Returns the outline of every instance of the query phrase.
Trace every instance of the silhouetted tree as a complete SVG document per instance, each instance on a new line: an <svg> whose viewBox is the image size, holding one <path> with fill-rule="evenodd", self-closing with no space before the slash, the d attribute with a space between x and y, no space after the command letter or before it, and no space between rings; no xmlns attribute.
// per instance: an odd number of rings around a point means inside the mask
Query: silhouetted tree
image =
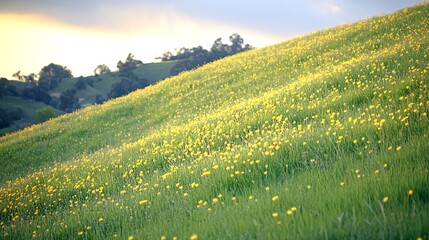
<svg viewBox="0 0 429 240"><path fill-rule="evenodd" d="M97 76L98 75L109 73L111 72L110 68L108 66L104 64L102 64L98 65L94 70L94 74Z"/></svg>
<svg viewBox="0 0 429 240"><path fill-rule="evenodd" d="M230 53L230 48L227 44L223 44L221 38L217 38L219 39L216 39L211 48L212 58L214 60L216 60L222 58L226 56Z"/></svg>
<svg viewBox="0 0 429 240"><path fill-rule="evenodd" d="M18 71L11 76L15 77L20 81L24 81L22 74L21 76L21 71L20 70Z"/></svg>
<svg viewBox="0 0 429 240"><path fill-rule="evenodd" d="M49 105L52 99L49 94L47 89L42 87L44 82L43 81L47 81L47 75L51 75L58 74L56 68L57 67L50 68L46 67L42 69L44 73L44 77L41 81L37 81L37 75L33 73L26 76L21 74L21 70L13 74L14 77L18 78L18 80L26 83L19 94L14 84L8 84L7 88L9 93L14 96L19 96L24 99L30 99L43 102ZM45 73L50 71L54 73Z"/></svg>
<svg viewBox="0 0 429 240"><path fill-rule="evenodd" d="M67 90L62 92L60 98L60 104L59 108L64 111L67 112L72 112L75 110L80 108L81 107L79 103L79 101L76 95L76 91L74 89L72 90Z"/></svg>
<svg viewBox="0 0 429 240"><path fill-rule="evenodd" d="M132 79L124 77L122 77L120 82L119 82L112 84L112 86L111 90L108 95L109 99L118 97L123 96L137 89L140 89L145 87L148 85L148 81L145 79L137 79L139 78Z"/></svg>
<svg viewBox="0 0 429 240"><path fill-rule="evenodd" d="M132 71L139 65L142 64L142 61L134 59L134 55L130 53L129 53L125 61L126 62L119 61L117 64L117 68L119 69L120 75L126 76L130 76L132 75Z"/></svg>
<svg viewBox="0 0 429 240"><path fill-rule="evenodd" d="M50 104L51 100L51 96L43 89L36 85L31 85L26 87L22 90L21 97L25 99L32 99L38 101L44 102L46 104Z"/></svg>
<svg viewBox="0 0 429 240"><path fill-rule="evenodd" d="M19 71L15 73L14 72L13 77L19 78L17 79L20 81L22 81L28 83L35 83L35 82L37 79L37 75L33 73L29 74L28 76L22 75L21 76L21 71Z"/></svg>
<svg viewBox="0 0 429 240"><path fill-rule="evenodd" d="M51 64L42 68L39 74L39 78L38 85L43 89L47 91L51 90L57 86L63 80L67 78L72 78L73 76L70 70L60 65L51 63Z"/></svg>
<svg viewBox="0 0 429 240"><path fill-rule="evenodd" d="M165 52L167 53L164 53L162 57L156 57L156 59L161 59L163 61L168 61L172 60L171 58L175 56L169 51Z"/></svg>
<svg viewBox="0 0 429 240"><path fill-rule="evenodd" d="M230 36L229 39L232 44L230 48L230 54L234 54L243 51L244 47L244 41L242 37L238 34L234 34Z"/></svg>
<svg viewBox="0 0 429 240"><path fill-rule="evenodd" d="M201 46L192 48L180 48L174 56L171 52L164 53L160 60L165 61L169 61L174 60L178 61L170 68L170 75L176 75L183 71L190 70L197 67L221 58L244 51L252 49L252 47L248 44L244 45L244 41L242 37L238 34L234 34L229 37L231 44L232 45L224 44L221 38L216 39L211 47L210 51L203 49Z"/></svg>
<svg viewBox="0 0 429 240"><path fill-rule="evenodd" d="M129 91L129 89L132 84L130 80L125 78L122 78L120 82L114 83L112 85L111 90L108 95L109 98L114 98L122 96L128 93Z"/></svg>
<svg viewBox="0 0 429 240"><path fill-rule="evenodd" d="M207 50L200 46L192 48L185 48L185 47L178 49L176 53L174 56L171 52L167 51L169 52L163 54L163 57L161 57L162 61L181 60L188 59L196 55L203 56L206 58L209 56L209 52Z"/></svg>

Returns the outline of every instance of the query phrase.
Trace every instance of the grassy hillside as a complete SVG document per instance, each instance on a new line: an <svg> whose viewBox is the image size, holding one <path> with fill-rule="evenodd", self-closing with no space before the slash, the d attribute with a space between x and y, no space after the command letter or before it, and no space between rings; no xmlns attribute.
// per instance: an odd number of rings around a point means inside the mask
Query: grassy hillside
<svg viewBox="0 0 429 240"><path fill-rule="evenodd" d="M93 106L0 138L0 223L2 237L6 239L135 239L223 239L401 239L429 239L429 96L428 92L429 74L429 3L388 15L330 29L287 41L270 47L250 51L220 60L101 105Z"/></svg>
<svg viewBox="0 0 429 240"><path fill-rule="evenodd" d="M108 74L103 74L100 76L94 76L84 77L83 79L87 81L91 81L94 83L93 86L87 85L86 89L78 90L76 94L80 101L81 105L85 106L94 104L96 100L95 96L98 94L107 99L107 95L110 91L113 83L120 82L121 78L118 72L113 72ZM144 64L138 67L133 71L134 75L138 77L147 79L149 84L155 83L170 76L169 71L170 67L175 63L172 61L169 62L151 63ZM51 95L56 96L60 96L61 92L65 91L69 89L74 89L75 83L76 85L77 78L65 80L57 87L51 91Z"/></svg>
<svg viewBox="0 0 429 240"><path fill-rule="evenodd" d="M0 135L13 131L17 130L32 123L33 121L32 117L34 116L36 111L48 106L42 102L31 100L24 99L12 96L6 96L0 100L0 108L5 109L9 111L12 111L18 108L21 108L27 117L17 122L12 126L5 128L0 129Z"/></svg>
<svg viewBox="0 0 429 240"><path fill-rule="evenodd" d="M96 76L82 77L87 82L92 82L93 85L86 84L86 88L81 90L77 90L76 95L79 99L81 106L85 107L96 103L96 95L100 95L102 98L107 99L107 96L111 90L113 84L121 81L121 77L118 71L107 74L103 74L100 76ZM20 108L24 110L26 117L12 123L10 127L0 129L0 135L2 135L32 125L35 113L34 112L48 106L42 102L41 102L10 96L0 99L0 108L12 111ZM149 63L138 66L133 72L136 77L146 79L148 84L153 84L170 76L169 69L175 62L170 60L169 62ZM75 85L78 79L77 77L72 79L67 79L60 83L59 86L49 92L51 96L58 99L63 91L75 89ZM10 81L16 88L18 92L22 92L25 87L28 87L26 83L17 81ZM59 114L64 112L58 110Z"/></svg>

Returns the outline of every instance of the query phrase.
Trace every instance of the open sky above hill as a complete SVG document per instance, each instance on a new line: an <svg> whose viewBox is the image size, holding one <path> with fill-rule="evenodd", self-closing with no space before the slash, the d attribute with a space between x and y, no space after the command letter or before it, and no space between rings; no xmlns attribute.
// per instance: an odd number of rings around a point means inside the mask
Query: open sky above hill
<svg viewBox="0 0 429 240"><path fill-rule="evenodd" d="M167 51L182 47L192 47L200 45L209 49L216 38L222 37L224 43L228 43L228 37L234 33L239 33L246 42L256 47L261 47L277 43L292 37L329 27L351 22L381 14L386 14L422 1L416 0L363 0L359 1L343 0L264 1L260 0L248 1L241 0L233 1L221 0L211 1L186 0L182 1L162 0L156 1L140 0L95 0L91 1L81 0L70 1L62 0L0 0L0 27L1 31L0 46L0 76L10 78L14 72L21 70L23 74L38 73L42 67L52 62L69 67L75 76L84 75L91 75L95 67L100 64L106 64L113 70L119 60L124 60L129 53L133 53L136 58L148 63Z"/></svg>

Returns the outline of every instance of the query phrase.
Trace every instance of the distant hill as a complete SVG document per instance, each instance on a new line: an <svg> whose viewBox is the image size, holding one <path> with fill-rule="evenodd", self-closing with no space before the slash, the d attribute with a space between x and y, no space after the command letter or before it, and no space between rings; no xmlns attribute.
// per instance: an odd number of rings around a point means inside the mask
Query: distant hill
<svg viewBox="0 0 429 240"><path fill-rule="evenodd" d="M0 129L0 135L5 134L9 132L15 131L29 125L33 124L33 116L35 115L36 111L45 108L49 106L44 103L37 101L32 100L28 100L13 96L8 96L0 99L0 108L9 111L13 111L17 109L23 109L24 116L19 120L14 122L12 126L5 128ZM62 113L59 110L58 114Z"/></svg>
<svg viewBox="0 0 429 240"><path fill-rule="evenodd" d="M55 99L59 99L62 92L69 90L75 90L81 106L86 107L96 103L96 96L99 95L100 99L108 100L108 95L112 88L112 84L120 82L122 77L118 71L97 76L79 77L64 80L55 88L48 93ZM34 114L39 110L48 107L48 105L39 101L24 99L18 96L8 96L4 98L0 98L0 108L4 109L8 111L13 111L17 109L22 109L24 113L24 117L19 120L14 122L10 127L0 129L0 135L23 128L24 127L33 124ZM150 85L155 83L170 76L170 67L175 64L175 61L165 61L167 62L141 64L137 68L133 70L133 74L137 77L144 80L144 86ZM10 81L11 84L15 86L18 92L22 92L27 85L26 83L17 81ZM75 85L78 79L82 79L87 83L84 89L76 89ZM63 114L64 112L60 110L57 110L57 114Z"/></svg>
<svg viewBox="0 0 429 240"><path fill-rule="evenodd" d="M85 107L96 103L96 99L95 98L98 93L100 95L106 99L108 94L111 90L112 84L120 82L121 77L119 72L110 72L112 73L103 74L98 76L94 76L82 77L86 82L93 82L93 86L88 85L84 90L77 90L76 95L79 99L80 104ZM169 72L170 68L174 63L174 61L168 61L170 62L149 63L138 66L133 72L136 76L147 80L147 86L155 83L170 76ZM75 88L75 85L78 78L74 77L76 78L66 80L60 83L58 87L50 91L50 94L57 97L64 91Z"/></svg>
<svg viewBox="0 0 429 240"><path fill-rule="evenodd" d="M295 38L269 47L247 51L208 64L191 71L187 71L126 95L61 116L0 138L0 238L9 239L304 239L429 239L429 2L390 14L332 28ZM114 74L108 75L99 82L93 77L95 87L77 93L84 102L91 103L93 93L107 94L110 82L118 81ZM50 93L58 93L73 86L71 82Z"/></svg>

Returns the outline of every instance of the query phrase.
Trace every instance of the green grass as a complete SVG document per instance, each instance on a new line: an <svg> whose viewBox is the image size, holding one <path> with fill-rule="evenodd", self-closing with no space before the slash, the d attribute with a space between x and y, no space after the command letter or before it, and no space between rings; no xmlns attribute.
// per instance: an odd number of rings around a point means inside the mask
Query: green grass
<svg viewBox="0 0 429 240"><path fill-rule="evenodd" d="M0 103L0 108L2 108L8 110L12 110L17 108L21 108L26 115L34 115L35 112L40 109L47 107L47 105L41 102L39 102L31 100L27 100L16 97L11 96L7 96L1 99L3 100Z"/></svg>
<svg viewBox="0 0 429 240"><path fill-rule="evenodd" d="M119 82L121 78L118 72L113 72L108 74L103 74L100 76L94 76L84 77L85 81L86 80L92 79L94 86L87 85L86 89L80 90L77 91L76 95L80 100L81 105L85 105L85 106L94 104L96 99L95 96L98 94L106 98L111 89L112 84ZM134 74L140 78L144 78L148 80L149 84L153 84L170 76L169 71L170 67L175 63L173 62L162 62L158 63L150 63L144 64L138 67L134 70ZM58 96L64 91L70 89L74 89L74 86L78 78L74 78L72 79L67 79L63 81L54 89L50 93Z"/></svg>
<svg viewBox="0 0 429 240"><path fill-rule="evenodd" d="M0 108L10 111L12 111L18 108L21 108L26 116L25 118L20 121L16 122L7 128L0 129L0 135L6 134L6 133L18 130L19 129L32 123L32 116L34 116L36 111L49 106L41 102L33 101L11 96L6 96L1 99L0 104Z"/></svg>
<svg viewBox="0 0 429 240"><path fill-rule="evenodd" d="M429 239L429 118L429 55L429 4L423 4L387 15L318 32L272 46L235 55L168 79L120 98L87 108L0 138L0 222L2 237L6 239L128 239L193 238L212 239Z"/></svg>
<svg viewBox="0 0 429 240"><path fill-rule="evenodd" d="M150 84L152 84L158 82L161 78L161 80L166 78L170 76L169 71L170 67L176 62L174 61L167 61L169 62L150 63L141 65L141 66L134 70L134 74L137 76L141 76L147 79Z"/></svg>
<svg viewBox="0 0 429 240"><path fill-rule="evenodd" d="M96 94L106 98L111 89L112 84L120 81L121 78L118 72L114 72L107 74L103 74L100 76L94 76L84 77L85 81L92 79L94 86L87 85L85 89L77 90L76 94L82 107L86 107L96 103ZM10 110L18 108L18 107L24 110L28 117L22 119L22 120L14 122L14 124L8 128L0 129L0 136L23 128L32 124L35 111L47 106L40 102L30 101L14 97L7 97L0 99L0 107ZM174 60L169 62L151 63L144 64L138 67L134 70L134 74L139 77L147 79L149 84L153 84L170 76L169 71L170 67L174 64ZM59 98L62 91L75 89L75 84L78 78L73 78L71 79L67 79L63 81L54 89L50 93L52 97ZM18 91L22 91L25 85L25 84L14 80L13 84L17 87Z"/></svg>

